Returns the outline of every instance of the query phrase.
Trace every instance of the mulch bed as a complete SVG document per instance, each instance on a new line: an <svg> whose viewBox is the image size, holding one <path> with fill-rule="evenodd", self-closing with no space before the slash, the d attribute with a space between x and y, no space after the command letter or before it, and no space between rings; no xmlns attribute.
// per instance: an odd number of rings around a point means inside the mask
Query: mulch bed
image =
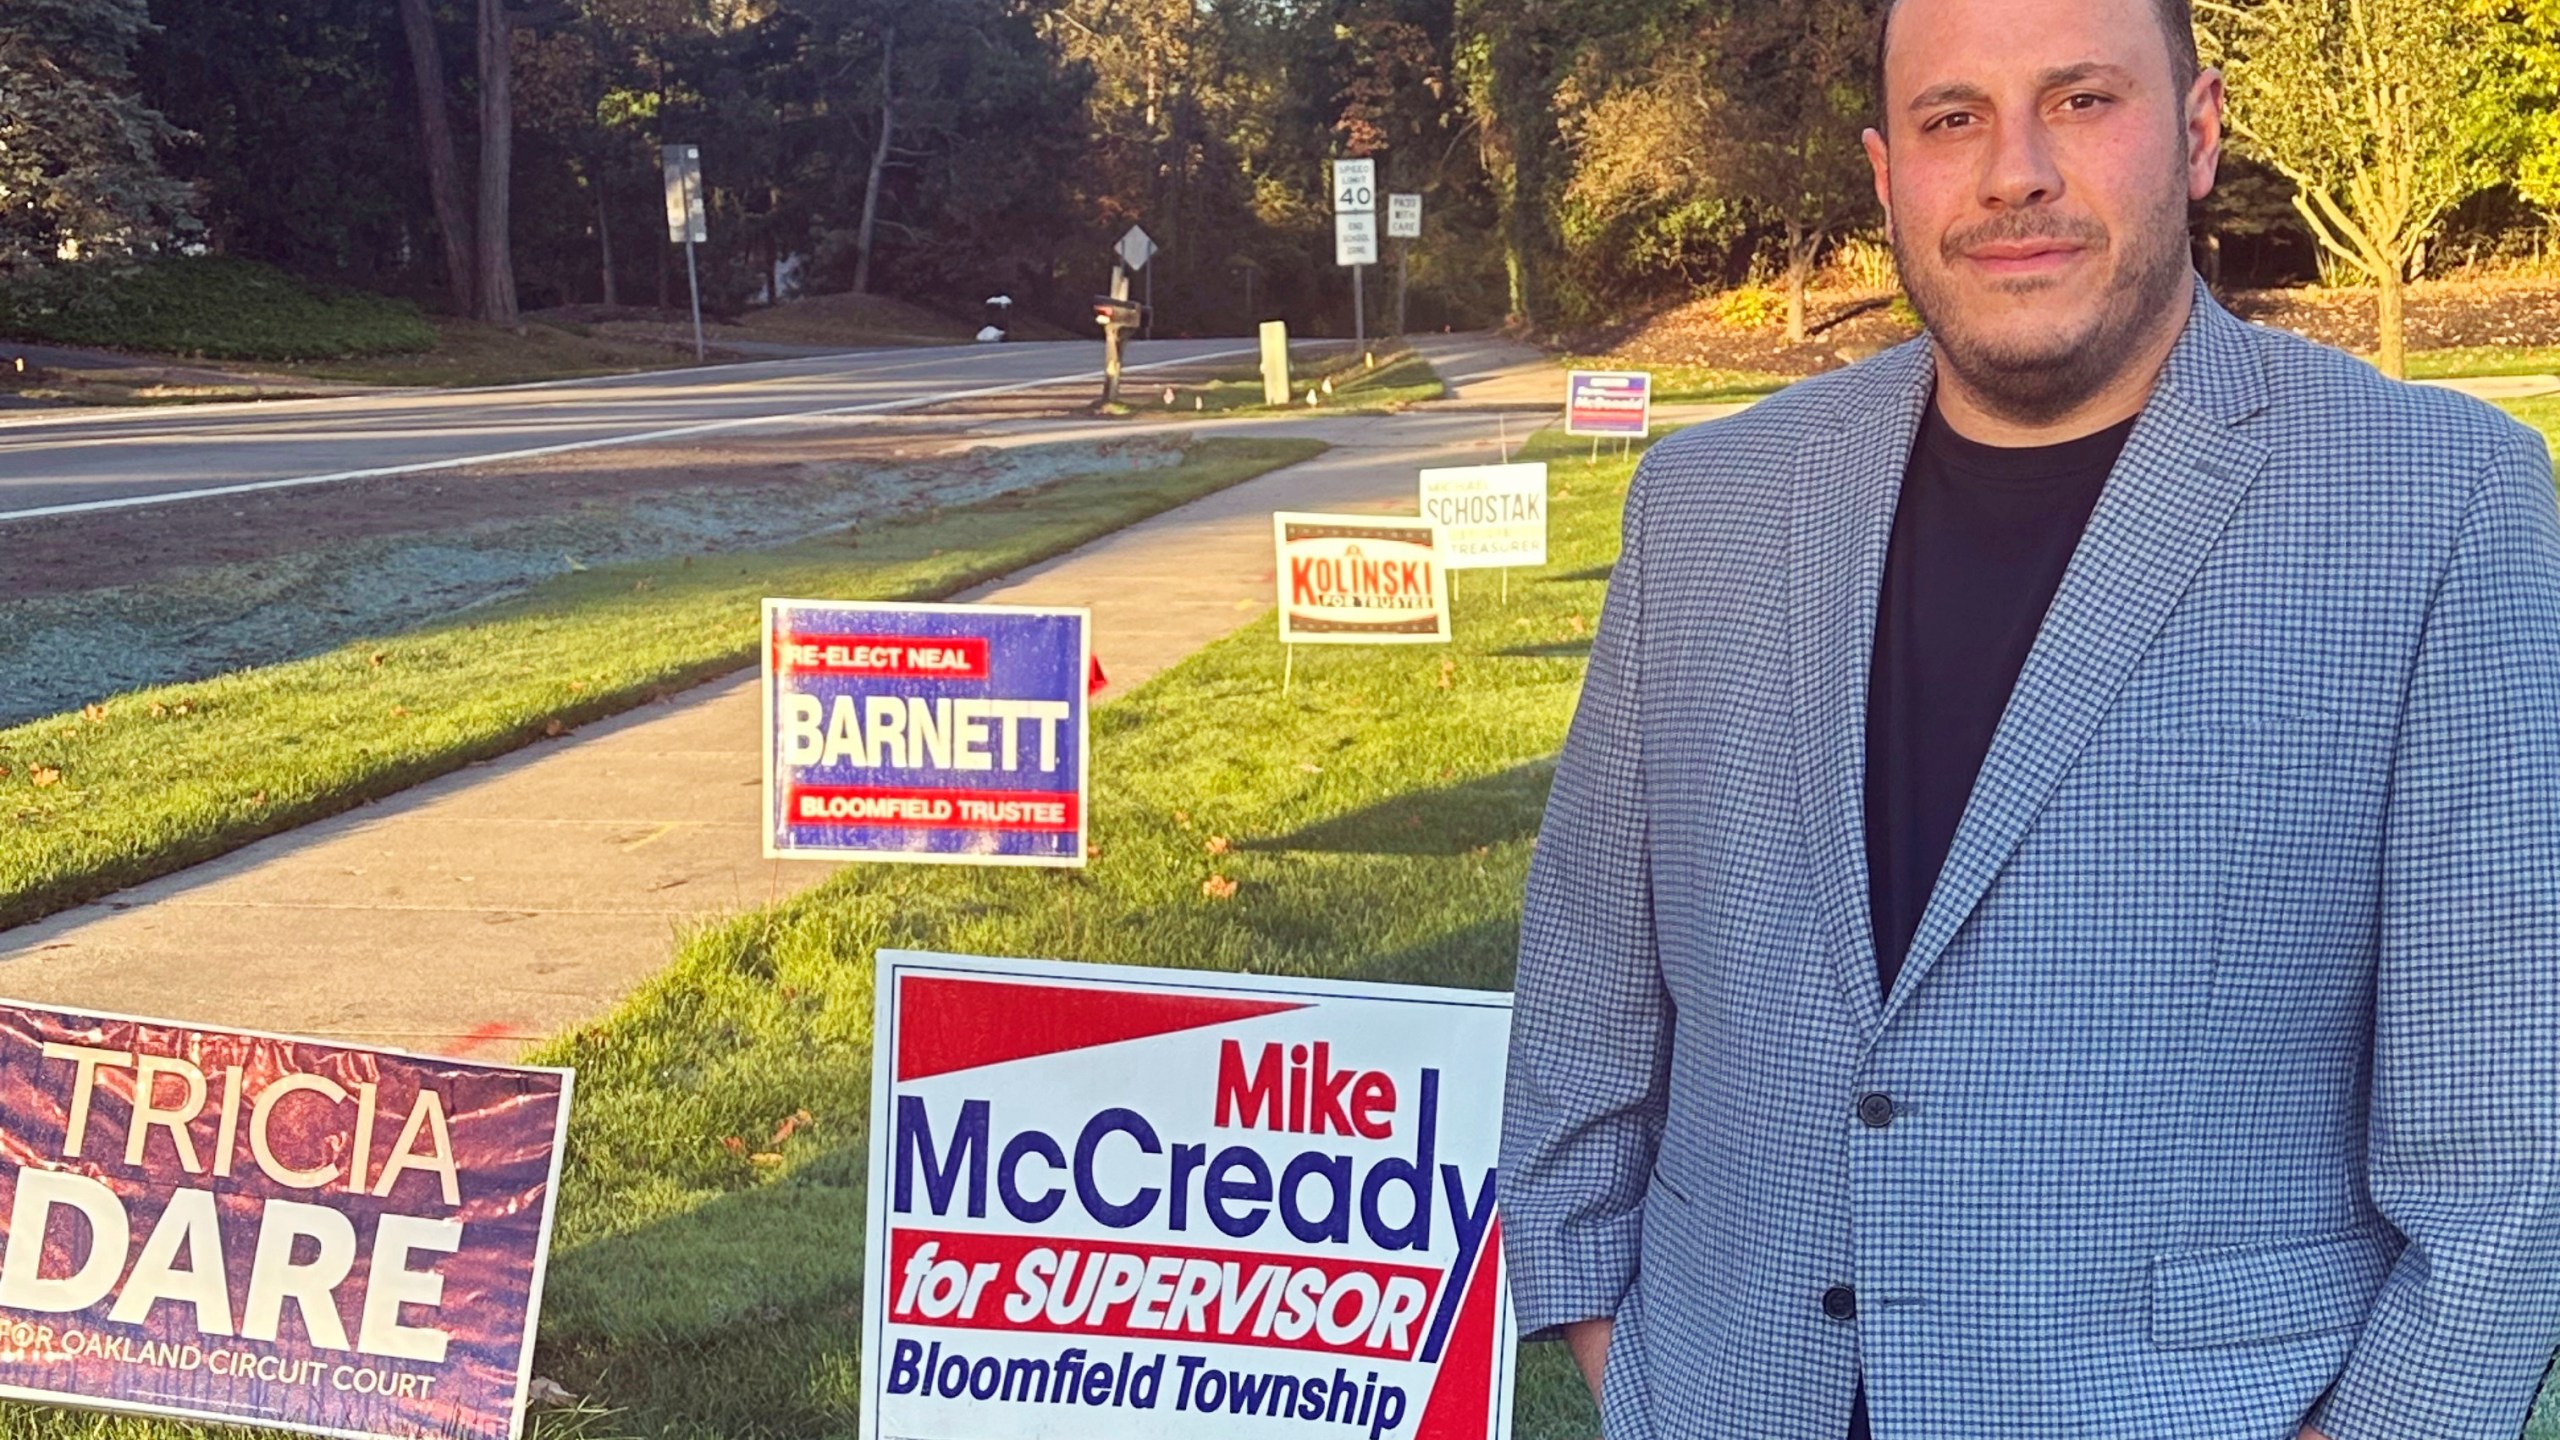
<svg viewBox="0 0 2560 1440"><path fill-rule="evenodd" d="M1803 376L1847 364L1917 333L1892 317L1888 295L1816 291L1809 306L1813 334L1806 344L1789 345L1777 329L1742 329L1717 320L1712 296L1669 307L1626 324L1564 336L1566 348L1655 365L1685 365ZM2415 283L2408 292L2407 329L2409 348L2560 345L2560 282L2532 280L2444 280ZM2375 296L2371 290L2284 289L2228 292L2221 300L2240 316L2351 350L2370 351L2375 343Z"/></svg>

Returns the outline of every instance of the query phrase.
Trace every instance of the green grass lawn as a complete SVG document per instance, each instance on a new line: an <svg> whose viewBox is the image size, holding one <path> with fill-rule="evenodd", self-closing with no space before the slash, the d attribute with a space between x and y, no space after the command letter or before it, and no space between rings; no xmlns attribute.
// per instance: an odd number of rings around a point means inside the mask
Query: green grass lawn
<svg viewBox="0 0 2560 1440"><path fill-rule="evenodd" d="M0 284L0 335L29 340L226 360L278 361L426 351L435 341L435 332L411 302L302 280L256 261L211 255L157 259L135 265L102 262L58 264L12 277Z"/></svg>
<svg viewBox="0 0 2560 1440"><path fill-rule="evenodd" d="M356 643L304 660L122 695L83 710L0 730L0 926L13 924L132 884L755 662L761 597L942 598L1325 447L1311 440L1198 441L1178 467L1079 476L971 505L770 550L607 567L561 576L519 598L411 632Z"/></svg>
<svg viewBox="0 0 2560 1440"><path fill-rule="evenodd" d="M648 1435L841 1435L854 1426L872 954L880 945L1507 989L1529 850L1604 588L1629 461L1591 465L1548 443L1556 472L1549 567L1513 576L1505 605L1491 575L1461 577L1457 642L1447 647L1303 649L1287 696L1273 627L1259 622L1095 714L1094 864L1083 872L850 867L804 897L692 936L670 969L609 1020L554 1043L540 1058L578 1068L580 1088L540 1361L543 1372L619 1411L615 1424ZM1559 1349L1533 1346L1519 1401L1523 1440L1588 1438L1597 1424ZM804 1110L815 1120L773 1143L782 1121ZM1203 889L1214 876L1236 883L1230 899Z"/></svg>
<svg viewBox="0 0 2560 1440"><path fill-rule="evenodd" d="M1139 374L1123 384L1122 399L1129 413L1141 415L1198 412L1226 413L1317 409L1333 412L1374 413L1444 396L1445 386L1425 358L1395 343L1371 351L1377 363L1365 366L1359 353L1338 355L1311 365L1292 364L1293 400L1285 407L1266 406L1258 367L1241 365L1208 381L1171 386L1172 402L1163 399L1168 387ZM1319 406L1308 407L1303 400L1310 386L1318 387ZM1331 394L1322 393L1321 386L1329 378L1335 388Z"/></svg>
<svg viewBox="0 0 2560 1440"><path fill-rule="evenodd" d="M1676 402L1715 403L1752 400L1792 384L1795 377L1766 372L1697 366L1651 365L1618 357L1594 355L1566 355L1557 358L1560 369L1645 371L1653 376L1651 400L1657 404Z"/></svg>

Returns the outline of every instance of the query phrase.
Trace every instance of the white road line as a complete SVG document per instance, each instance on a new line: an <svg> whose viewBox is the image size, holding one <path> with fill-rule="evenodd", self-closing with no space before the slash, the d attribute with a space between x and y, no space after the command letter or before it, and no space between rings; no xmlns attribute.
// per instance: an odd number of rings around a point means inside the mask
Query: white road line
<svg viewBox="0 0 2560 1440"><path fill-rule="evenodd" d="M878 413L1102 379L1100 369L988 387L814 410L741 417L638 433L439 460L135 496L61 504L0 512L0 522L138 508L185 501L521 460L577 451L683 438L758 425ZM1257 353L1252 346L1124 366L1124 374Z"/></svg>

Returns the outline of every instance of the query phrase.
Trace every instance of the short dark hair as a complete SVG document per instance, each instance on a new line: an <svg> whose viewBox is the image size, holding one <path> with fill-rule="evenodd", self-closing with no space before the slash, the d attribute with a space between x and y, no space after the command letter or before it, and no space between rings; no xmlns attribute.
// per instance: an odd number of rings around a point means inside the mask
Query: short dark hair
<svg viewBox="0 0 2560 1440"><path fill-rule="evenodd" d="M2183 96L2202 70L2193 22L2192 0L2152 0L2152 7L2167 46L2174 90ZM1891 17L1902 0L1883 0L1876 19L1875 80L1880 130L1884 116L1885 62Z"/></svg>

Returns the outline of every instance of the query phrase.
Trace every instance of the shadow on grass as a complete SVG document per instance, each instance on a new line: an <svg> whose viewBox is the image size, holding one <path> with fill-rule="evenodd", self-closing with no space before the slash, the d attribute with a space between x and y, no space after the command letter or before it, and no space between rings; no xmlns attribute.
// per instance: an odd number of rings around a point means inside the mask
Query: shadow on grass
<svg viewBox="0 0 2560 1440"><path fill-rule="evenodd" d="M1404 794L1282 835L1238 842L1237 848L1248 851L1388 855L1457 855L1534 836L1553 774L1553 760L1547 758L1453 786Z"/></svg>
<svg viewBox="0 0 2560 1440"><path fill-rule="evenodd" d="M1576 659L1587 658L1591 650L1591 640L1584 639L1507 647L1494 652L1498 656L1513 658L1538 659L1571 658Z"/></svg>
<svg viewBox="0 0 2560 1440"><path fill-rule="evenodd" d="M1614 563L1589 567L1576 571L1540 577L1540 583L1607 582L1613 578Z"/></svg>

